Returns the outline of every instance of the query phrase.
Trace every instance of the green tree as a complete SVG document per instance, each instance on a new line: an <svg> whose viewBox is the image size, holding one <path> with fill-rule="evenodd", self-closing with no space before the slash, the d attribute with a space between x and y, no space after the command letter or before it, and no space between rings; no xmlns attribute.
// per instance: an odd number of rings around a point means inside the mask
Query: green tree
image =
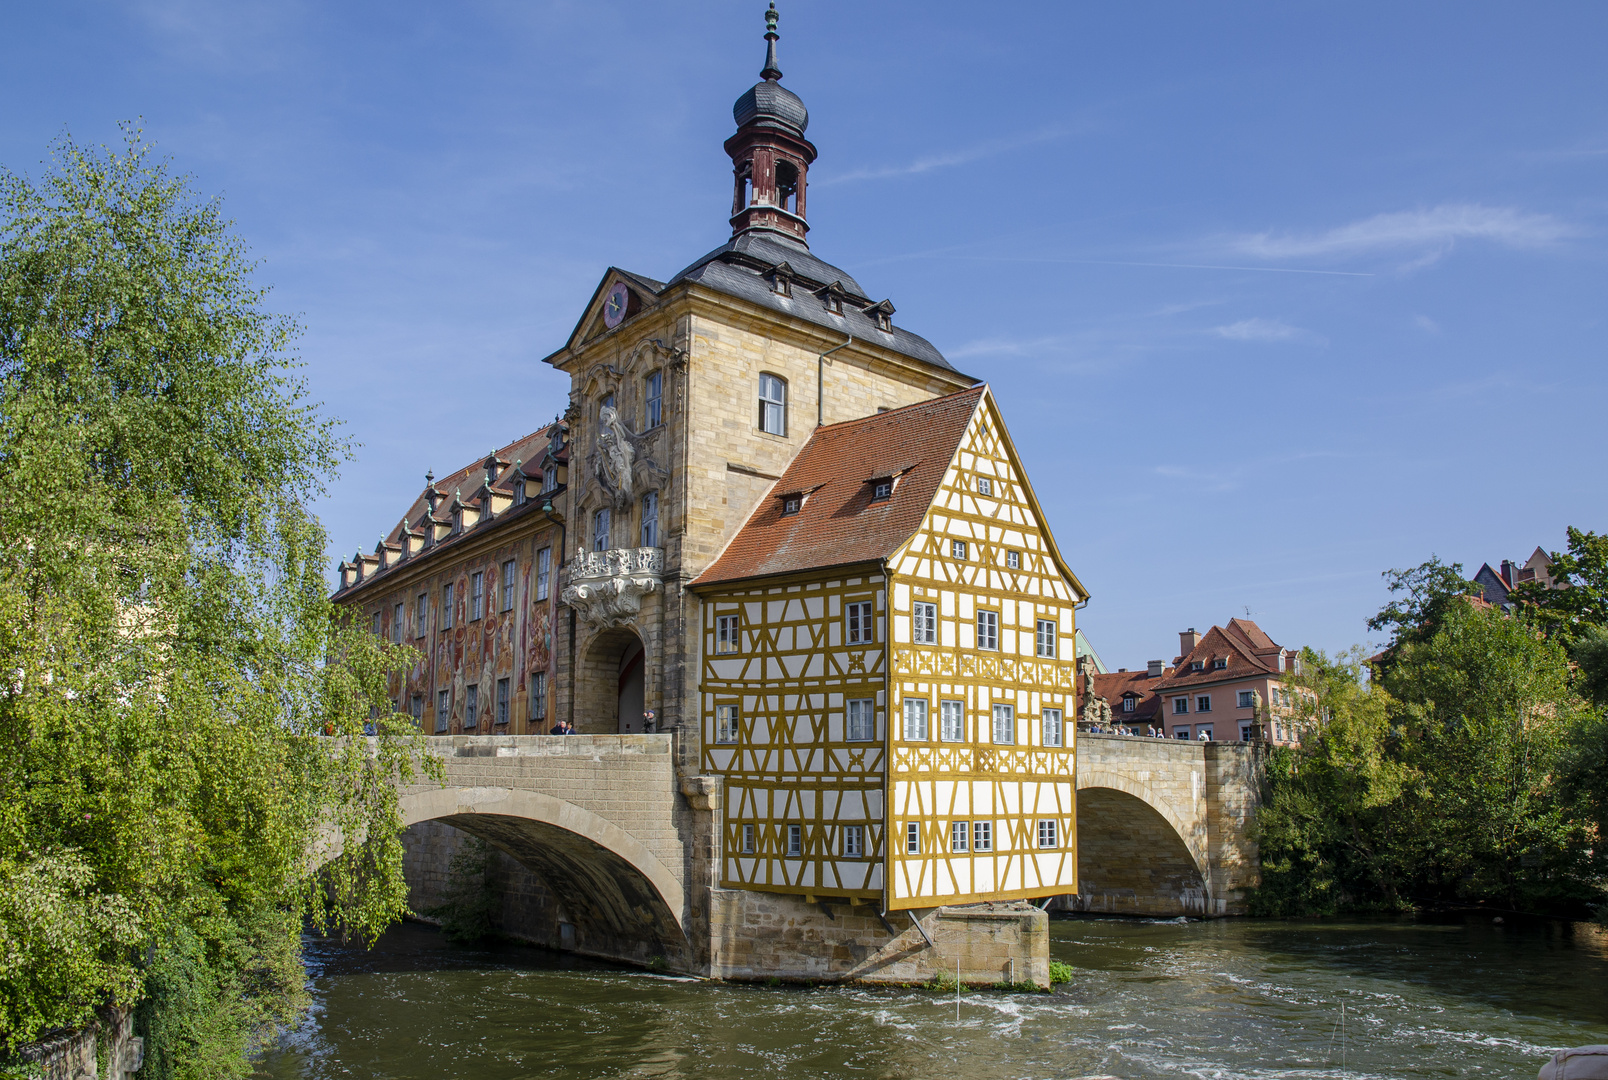
<svg viewBox="0 0 1608 1080"><path fill-rule="evenodd" d="M1371 631L1388 630L1391 634L1390 649L1410 641L1421 640L1434 633L1449 609L1463 597L1480 593L1479 587L1467 578L1461 563L1444 564L1433 554L1428 561L1410 569L1393 569L1382 573L1393 598L1366 624Z"/></svg>
<svg viewBox="0 0 1608 1080"><path fill-rule="evenodd" d="M1567 587L1553 589L1540 582L1524 582L1513 590L1512 599L1524 606L1528 615L1549 635L1570 645L1593 628L1608 628L1608 536L1571 527L1567 531L1567 552L1549 552L1552 561L1551 574L1554 582Z"/></svg>
<svg viewBox="0 0 1608 1080"><path fill-rule="evenodd" d="M144 1004L141 1021L152 1038L149 1076L244 1076L247 1052L300 1005L299 936L304 918L370 937L405 909L393 778L407 775L417 750L386 699L387 675L412 660L343 620L326 595L324 534L307 508L348 449L294 376L296 324L269 311L244 248L215 201L200 200L129 128L121 151L57 143L52 166L40 180L0 173L0 1049L1 1053L51 1027L82 1024L99 1003ZM378 739L359 738L373 713Z"/></svg>

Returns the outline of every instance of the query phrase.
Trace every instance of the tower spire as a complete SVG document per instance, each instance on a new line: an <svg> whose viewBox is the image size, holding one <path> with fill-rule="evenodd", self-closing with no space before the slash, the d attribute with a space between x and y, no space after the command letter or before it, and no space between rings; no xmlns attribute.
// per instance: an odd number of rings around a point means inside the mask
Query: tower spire
<svg viewBox="0 0 1608 1080"><path fill-rule="evenodd" d="M765 65L760 74L762 79L770 81L780 80L783 74L778 65L776 51L778 13L772 0L765 15L766 27L765 39L767 43L767 51Z"/></svg>

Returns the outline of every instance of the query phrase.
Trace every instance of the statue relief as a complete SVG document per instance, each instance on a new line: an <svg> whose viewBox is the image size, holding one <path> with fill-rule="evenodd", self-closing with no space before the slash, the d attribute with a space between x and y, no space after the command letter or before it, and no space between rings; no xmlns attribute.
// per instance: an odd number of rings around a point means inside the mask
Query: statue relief
<svg viewBox="0 0 1608 1080"><path fill-rule="evenodd" d="M1108 724L1112 723L1112 711L1108 702L1094 692L1093 677L1096 673L1095 665L1092 657L1085 655L1078 658L1077 666L1083 681L1083 690L1080 700L1079 719L1085 723Z"/></svg>
<svg viewBox="0 0 1608 1080"><path fill-rule="evenodd" d="M600 411L599 428L595 453L595 473L618 506L626 506L632 502L634 493L634 468L637 456L636 437L623 423L616 408L612 406L604 406Z"/></svg>

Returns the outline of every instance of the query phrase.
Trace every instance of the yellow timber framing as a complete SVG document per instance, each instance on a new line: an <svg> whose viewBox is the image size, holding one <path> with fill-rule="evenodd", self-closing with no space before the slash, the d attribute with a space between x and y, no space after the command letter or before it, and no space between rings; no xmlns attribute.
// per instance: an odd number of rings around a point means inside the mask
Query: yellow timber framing
<svg viewBox="0 0 1608 1080"><path fill-rule="evenodd" d="M890 560L891 637L889 795L888 909L929 907L935 904L1037 897L1076 892L1075 710L1075 607L1088 596L1059 554L990 394L983 394L922 525ZM909 701L926 701L927 738L907 738L899 723ZM915 640L914 605L932 605L928 619L937 641ZM959 703L961 731L944 732L944 703ZM992 647L978 638L981 612L993 613L995 637ZM1046 739L1046 722L1058 716L1059 740ZM1041 635L1041 621L1054 629Z"/></svg>
<svg viewBox="0 0 1608 1080"><path fill-rule="evenodd" d="M867 902L882 900L885 850L884 777L888 733L886 671L886 572L880 562L699 588L701 598L703 770L725 779L721 870L722 886ZM873 604L875 632L873 641L847 642L844 607L852 602ZM869 702L870 739L849 739L850 702ZM737 651L720 652L720 620L737 618ZM737 732L722 729L730 723L730 709L736 709ZM796 827L797 853L790 853L791 829Z"/></svg>

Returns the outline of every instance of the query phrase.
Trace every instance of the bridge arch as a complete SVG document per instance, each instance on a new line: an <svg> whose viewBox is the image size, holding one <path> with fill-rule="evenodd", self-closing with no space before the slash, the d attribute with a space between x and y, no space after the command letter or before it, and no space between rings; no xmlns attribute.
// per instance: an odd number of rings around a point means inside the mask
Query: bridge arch
<svg viewBox="0 0 1608 1080"><path fill-rule="evenodd" d="M1202 915L1209 913L1210 867L1206 846L1206 827L1198 799L1194 807L1179 807L1139 777L1107 768L1080 769L1077 781L1079 892L1072 905L1079 910L1155 916Z"/></svg>
<svg viewBox="0 0 1608 1080"><path fill-rule="evenodd" d="M448 786L404 793L398 803L405 827L436 821L488 842L538 876L567 916L554 922L551 943L583 952L639 962L690 949L683 920L686 906L684 888L676 875L639 840L614 823L585 808L544 793L514 788ZM560 924L570 924L573 941L566 937Z"/></svg>

